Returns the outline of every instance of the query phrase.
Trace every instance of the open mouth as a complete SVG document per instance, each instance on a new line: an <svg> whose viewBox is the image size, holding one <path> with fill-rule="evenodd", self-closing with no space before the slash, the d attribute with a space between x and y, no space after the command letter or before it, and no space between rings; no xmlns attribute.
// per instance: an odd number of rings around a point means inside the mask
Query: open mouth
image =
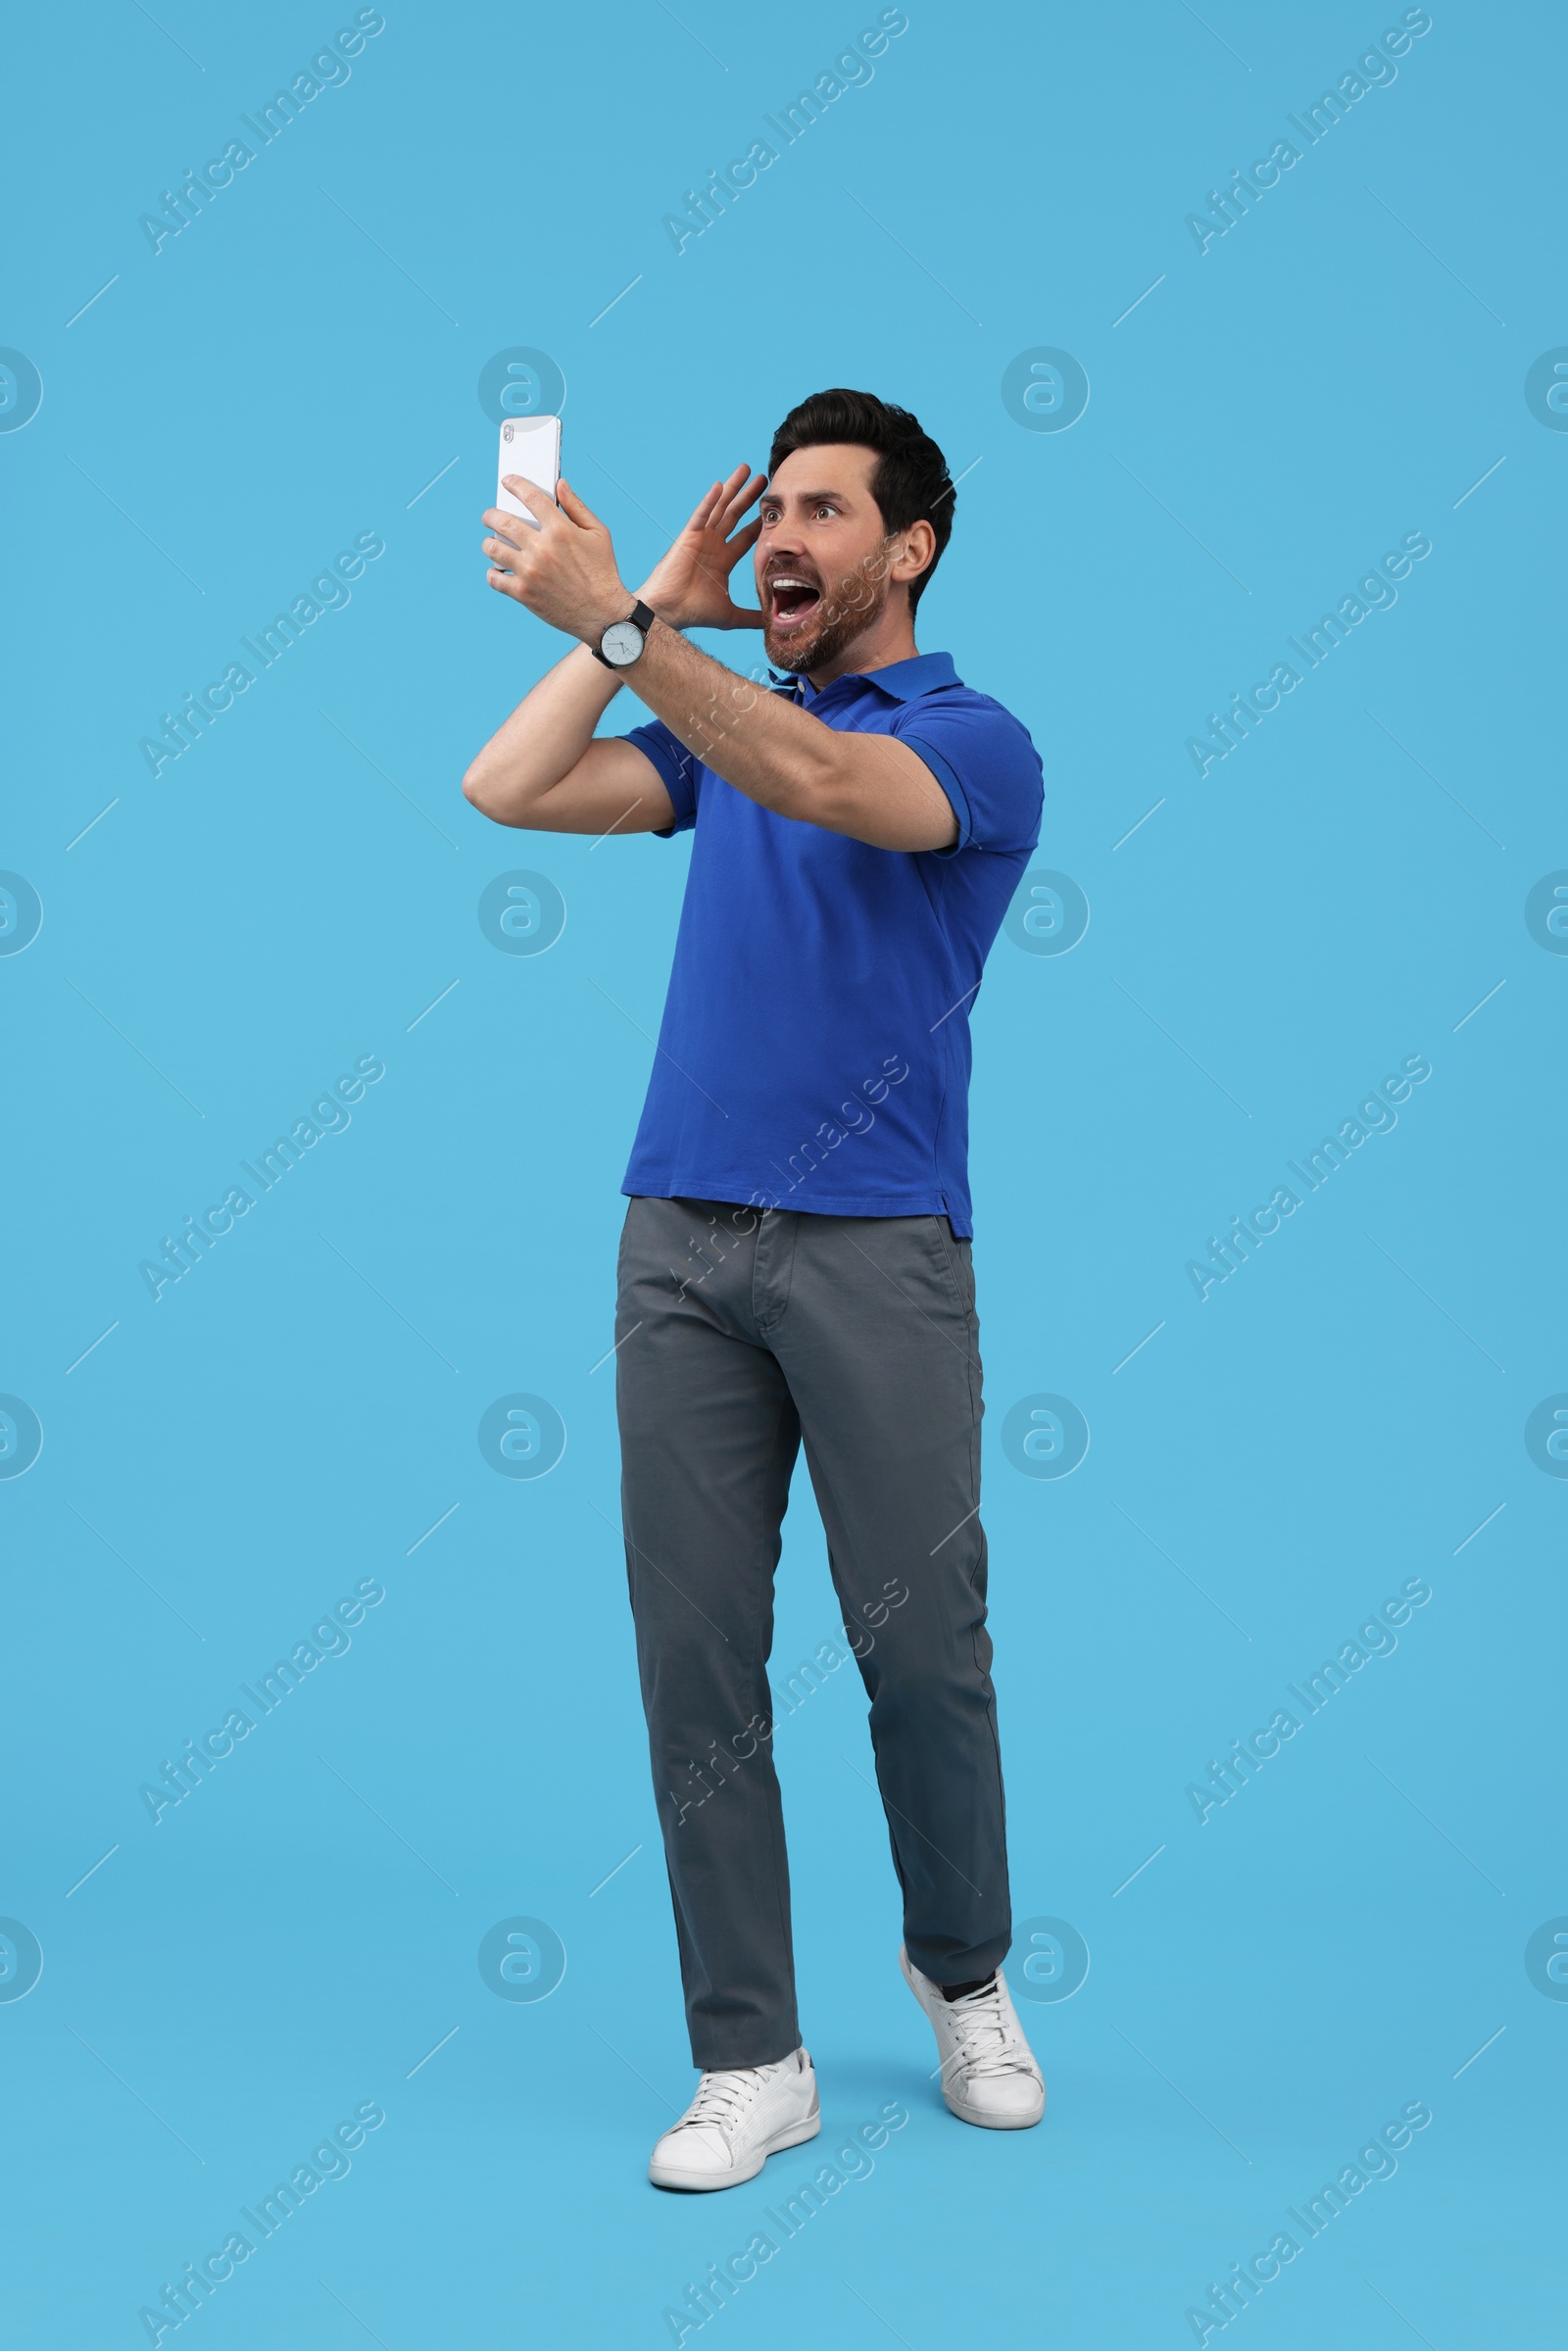
<svg viewBox="0 0 1568 2351"><path fill-rule="evenodd" d="M801 627L820 606L821 598L819 588L801 575L784 572L775 575L767 582L772 625L777 630L787 634Z"/></svg>

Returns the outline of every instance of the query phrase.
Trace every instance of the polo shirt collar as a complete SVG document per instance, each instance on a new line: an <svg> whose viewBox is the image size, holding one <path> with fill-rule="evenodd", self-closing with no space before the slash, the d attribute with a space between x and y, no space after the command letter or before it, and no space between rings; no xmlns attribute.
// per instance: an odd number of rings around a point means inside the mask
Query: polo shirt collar
<svg viewBox="0 0 1568 2351"><path fill-rule="evenodd" d="M929 692L959 683L951 655L944 652L915 657L864 673L845 673L818 694L804 677L798 680L797 699L808 707L840 685L870 686L899 702L907 702ZM782 686L790 683L787 674L774 673Z"/></svg>

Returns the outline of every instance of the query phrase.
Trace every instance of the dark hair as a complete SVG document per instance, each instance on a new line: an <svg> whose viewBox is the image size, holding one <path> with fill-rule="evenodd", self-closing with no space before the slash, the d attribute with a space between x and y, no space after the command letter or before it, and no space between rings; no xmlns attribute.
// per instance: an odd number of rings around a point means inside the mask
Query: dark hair
<svg viewBox="0 0 1568 2351"><path fill-rule="evenodd" d="M950 539L956 494L945 456L910 412L864 392L835 388L813 394L794 408L775 431L769 458L770 477L786 457L803 448L826 444L849 444L869 448L879 458L869 485L887 531L898 532L922 519L931 522L937 546L929 566L908 584L911 615Z"/></svg>

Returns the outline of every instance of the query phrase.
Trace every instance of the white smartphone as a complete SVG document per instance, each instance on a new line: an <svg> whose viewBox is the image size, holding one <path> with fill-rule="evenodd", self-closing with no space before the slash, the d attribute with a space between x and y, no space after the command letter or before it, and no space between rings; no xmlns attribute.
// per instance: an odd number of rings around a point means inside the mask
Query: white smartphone
<svg viewBox="0 0 1568 2351"><path fill-rule="evenodd" d="M500 429L496 507L504 513L520 517L536 528L540 526L524 505L503 485L506 474L517 474L555 498L560 477L561 420L560 416L534 416L506 419Z"/></svg>

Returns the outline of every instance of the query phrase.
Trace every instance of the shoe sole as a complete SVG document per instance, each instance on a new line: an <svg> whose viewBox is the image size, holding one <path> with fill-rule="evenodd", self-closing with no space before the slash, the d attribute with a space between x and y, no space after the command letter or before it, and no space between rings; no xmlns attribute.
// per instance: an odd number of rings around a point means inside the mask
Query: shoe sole
<svg viewBox="0 0 1568 2351"><path fill-rule="evenodd" d="M821 2127L819 2108L803 2121L776 2134L753 2152L746 2167L716 2177L707 2173L690 2173L673 2166L649 2164L649 2179L652 2183L662 2187L689 2192L710 2192L745 2183L760 2174L769 2156L806 2142L819 2134Z"/></svg>
<svg viewBox="0 0 1568 2351"><path fill-rule="evenodd" d="M944 2100L950 2112L957 2119L967 2124L986 2129L1009 2131L1035 2128L1043 2119L1046 2101L1043 2094L1038 2109L1030 2115L1005 2118L968 2111L944 2090Z"/></svg>
<svg viewBox="0 0 1568 2351"><path fill-rule="evenodd" d="M1042 2081L1039 2108L1031 2115L1005 2118L969 2111L954 2097L944 2081L942 2087L944 2102L955 2118L974 2127L996 2130L1019 2130L1037 2127L1043 2119L1047 2100L1045 2086ZM935 2023L917 1986L912 1979L906 1953L900 1949L900 1968L907 1986L935 2031Z"/></svg>

